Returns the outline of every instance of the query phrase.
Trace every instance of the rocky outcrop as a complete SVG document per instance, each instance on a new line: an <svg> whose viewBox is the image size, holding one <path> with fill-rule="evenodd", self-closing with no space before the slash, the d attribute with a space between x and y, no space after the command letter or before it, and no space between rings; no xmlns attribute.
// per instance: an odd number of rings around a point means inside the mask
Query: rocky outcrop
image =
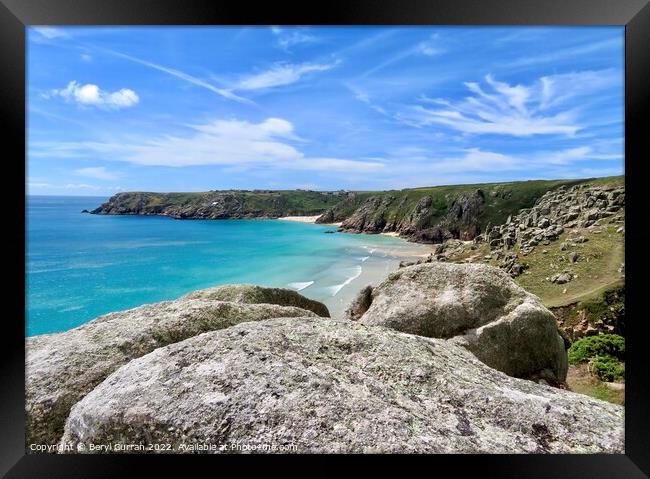
<svg viewBox="0 0 650 479"><path fill-rule="evenodd" d="M509 217L505 224L493 227L479 239L489 243L491 248L500 248L511 249L518 243L522 255L528 254L537 246L541 244L546 245L555 240L567 229L590 227L602 219L610 217L620 211L625 205L625 192L623 186L592 186L580 184L570 187L562 186L557 189L547 192L531 209L522 209L519 214Z"/></svg>
<svg viewBox="0 0 650 479"><path fill-rule="evenodd" d="M403 332L427 337L448 338L470 350L487 365L515 377L541 379L554 383L565 381L568 365L564 343L558 332L554 315L542 305L537 297L525 291L500 269L481 264L459 264L432 262L401 268L372 290L370 304L358 320L363 324L388 327Z"/></svg>
<svg viewBox="0 0 650 479"><path fill-rule="evenodd" d="M625 284L619 284L587 300L552 309L558 321L559 327L572 342L587 336L602 334L617 334L622 336L626 335L625 322Z"/></svg>
<svg viewBox="0 0 650 479"><path fill-rule="evenodd" d="M321 216L316 219L316 223L328 224L341 222L348 218L364 201L360 195L354 192L350 192L340 196L341 200L322 214Z"/></svg>
<svg viewBox="0 0 650 479"><path fill-rule="evenodd" d="M296 215L316 215L321 214L332 206L340 202L345 192L322 192L299 190L294 191L244 190L228 190L197 193L172 193L126 192L116 194L103 204L90 212L94 214L123 215L157 215L180 219L214 219L273 218Z"/></svg>
<svg viewBox="0 0 650 479"><path fill-rule="evenodd" d="M229 301L246 304L273 304L283 306L293 306L310 311L322 317L331 317L327 308L323 303L309 299L295 291L282 288L270 288L253 285L225 285L222 286L195 291L185 296L188 299L201 299L225 301Z"/></svg>
<svg viewBox="0 0 650 479"><path fill-rule="evenodd" d="M486 196L481 189L471 191L460 193L456 196L450 195L441 203L428 195L411 204L406 196L399 197L391 194L370 197L349 216L342 223L339 229L343 231L361 233L398 232L400 236L420 243L440 243L448 239L473 239L480 231L481 218Z"/></svg>
<svg viewBox="0 0 650 479"><path fill-rule="evenodd" d="M395 196L389 195L383 196L374 196L367 199L359 208L355 210L351 216L343 221L339 229L343 231L371 233L379 233L384 231L387 225L388 219L389 208L395 200Z"/></svg>
<svg viewBox="0 0 650 479"><path fill-rule="evenodd" d="M623 408L581 395L510 377L484 365L464 349L449 341L413 336L384 328L338 320L324 321L313 318L284 318L239 324L228 329L206 333L157 350L121 367L72 408L62 442L88 452L90 444L164 445L150 452L301 452L324 453L346 452L443 453L620 453L624 452Z"/></svg>
<svg viewBox="0 0 650 479"><path fill-rule="evenodd" d="M418 222L399 226L399 232L417 242L428 243L440 243L448 239L471 240L480 232L481 217L485 202L485 195L482 190L478 189L460 195L452 201L449 210L439 221L429 228L417 228Z"/></svg>
<svg viewBox="0 0 650 479"><path fill-rule="evenodd" d="M54 444L59 440L70 408L119 367L160 347L209 331L225 328L244 321L257 321L276 317L317 316L310 311L292 306L281 306L273 304L245 304L204 299L183 299L146 305L140 307L103 316L81 326L65 332L26 338L26 387L27 443Z"/></svg>

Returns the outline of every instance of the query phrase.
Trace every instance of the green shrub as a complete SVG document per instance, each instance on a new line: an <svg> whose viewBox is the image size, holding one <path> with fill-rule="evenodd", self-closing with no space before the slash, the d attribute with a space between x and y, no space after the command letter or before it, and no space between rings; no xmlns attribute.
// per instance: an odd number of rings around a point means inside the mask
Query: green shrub
<svg viewBox="0 0 650 479"><path fill-rule="evenodd" d="M612 356L613 358L624 359L625 353L625 340L622 336L614 334L606 334L587 337L574 342L568 350L568 355L569 363L574 364L582 362L587 362L591 359L597 356Z"/></svg>
<svg viewBox="0 0 650 479"><path fill-rule="evenodd" d="M624 368L621 364L618 359L608 355L595 356L590 362L590 366L591 372L601 380L604 381L613 381L616 379L622 379L624 376Z"/></svg>

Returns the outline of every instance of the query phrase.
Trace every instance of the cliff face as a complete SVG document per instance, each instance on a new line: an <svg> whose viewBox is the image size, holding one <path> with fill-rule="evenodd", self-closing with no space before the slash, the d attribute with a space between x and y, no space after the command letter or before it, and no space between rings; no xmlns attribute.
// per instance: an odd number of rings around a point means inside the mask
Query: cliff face
<svg viewBox="0 0 650 479"><path fill-rule="evenodd" d="M240 218L274 218L293 215L319 215L340 201L339 193L306 191L257 191L214 191L202 193L166 193L128 192L116 194L107 202L90 212L94 214L127 215L160 215L180 219L217 219Z"/></svg>
<svg viewBox="0 0 650 479"><path fill-rule="evenodd" d="M410 205L406 196L399 198L394 195L374 196L370 198L341 223L341 231L373 233L395 232L414 241L426 243L437 243L452 238L471 239L479 233L485 200L485 193L478 189L462 193L455 197L444 198L442 202L430 195L424 196Z"/></svg>
<svg viewBox="0 0 650 479"><path fill-rule="evenodd" d="M478 185L447 186L351 195L345 200L326 211L316 222L341 222L340 231L370 233L394 232L411 241L423 243L441 243L449 239L471 240L494 225L504 224L509 216L517 214L521 209L530 208L546 193L560 187L583 183L589 180L570 181L533 181Z"/></svg>
<svg viewBox="0 0 650 479"><path fill-rule="evenodd" d="M493 226L506 223L507 218L518 214L521 209L531 208L545 193L563 186L570 187L590 180L554 180L450 186L371 192L261 191L214 191L202 193L119 193L90 213L97 214L140 215L161 215L182 219L274 218L295 215L320 215L316 223L341 223L340 230L345 232L366 233L394 232L411 241L425 243L441 243L449 239L472 240Z"/></svg>

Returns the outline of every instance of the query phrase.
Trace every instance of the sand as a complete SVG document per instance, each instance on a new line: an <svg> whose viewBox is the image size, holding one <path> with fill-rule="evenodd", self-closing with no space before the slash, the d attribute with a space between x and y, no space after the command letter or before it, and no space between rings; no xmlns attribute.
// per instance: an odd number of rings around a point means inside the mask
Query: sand
<svg viewBox="0 0 650 479"><path fill-rule="evenodd" d="M291 216L279 217L276 219L281 220L298 222L307 223L315 223L316 219L321 215L314 216ZM324 224L338 227L342 225L341 221L336 223L322 223Z"/></svg>
<svg viewBox="0 0 650 479"><path fill-rule="evenodd" d="M316 219L321 215L318 215L314 216L288 216L276 218L279 220L292 221L296 222L311 223L315 223Z"/></svg>

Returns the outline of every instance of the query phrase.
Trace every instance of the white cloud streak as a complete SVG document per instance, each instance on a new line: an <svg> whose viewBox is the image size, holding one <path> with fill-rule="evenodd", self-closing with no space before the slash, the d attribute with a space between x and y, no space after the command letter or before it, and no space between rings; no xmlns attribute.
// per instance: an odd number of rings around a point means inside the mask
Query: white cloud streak
<svg viewBox="0 0 650 479"><path fill-rule="evenodd" d="M238 96L228 89L219 88L211 84L206 81L193 76L179 70L161 65L128 55L111 50L105 50L111 54L119 57L165 73L169 75L180 79L188 83L201 87L228 99L247 104L255 104L251 100Z"/></svg>
<svg viewBox="0 0 650 479"><path fill-rule="evenodd" d="M313 72L320 72L330 70L339 64L337 62L326 64L315 64L307 63L299 64L279 63L267 70L250 76L243 77L232 86L232 90L245 91L264 89L292 84L300 81L303 76Z"/></svg>
<svg viewBox="0 0 650 479"><path fill-rule="evenodd" d="M74 171L75 175L91 178L103 180L112 180L116 179L120 177L120 175L113 173L109 171L104 167L89 167L78 169Z"/></svg>
<svg viewBox="0 0 650 479"><path fill-rule="evenodd" d="M290 30L280 28L276 26L272 26L271 29L272 33L277 37L276 45L283 50L290 53L292 47L303 44L306 44L318 42L318 38L295 27L290 27Z"/></svg>
<svg viewBox="0 0 650 479"><path fill-rule="evenodd" d="M152 139L148 138L136 143L119 142L113 143L88 142L48 143L35 143L29 154L33 157L88 157L127 162L139 165L177 167L212 165L269 169L354 172L369 172L382 170L385 166L382 162L306 155L291 144L295 137L292 123L280 118L269 118L259 123L253 123L237 120L217 120L209 123L191 126L192 134L184 136L166 136Z"/></svg>
<svg viewBox="0 0 650 479"><path fill-rule="evenodd" d="M621 48L621 54L623 54L623 36L619 38L609 39L598 42L590 43L553 51L549 53L535 56L526 56L506 63L509 68L555 62L569 59L606 50L617 48Z"/></svg>
<svg viewBox="0 0 650 479"><path fill-rule="evenodd" d="M431 57L442 54L446 51L437 45L438 35L432 35L429 39L421 42L409 48L403 50L366 71L360 75L361 78L370 76L379 71L393 64L403 60L413 55L420 54Z"/></svg>
<svg viewBox="0 0 650 479"><path fill-rule="evenodd" d="M43 37L47 39L65 38L69 36L65 31L59 28L48 26L39 26L37 27L32 27L34 31L38 33Z"/></svg>
<svg viewBox="0 0 650 479"><path fill-rule="evenodd" d="M422 102L440 107L436 108L419 105L410 107L396 117L405 123L420 127L435 124L442 125L468 134L497 134L521 137L536 135L561 135L571 137L586 126L578 121L578 108L559 110L570 99L593 93L622 83L622 76L613 70L577 72L541 77L538 81L528 85L513 85L497 80L491 75L486 75L485 79L488 89L476 82L466 82L465 87L473 94L459 101L423 98Z"/></svg>

